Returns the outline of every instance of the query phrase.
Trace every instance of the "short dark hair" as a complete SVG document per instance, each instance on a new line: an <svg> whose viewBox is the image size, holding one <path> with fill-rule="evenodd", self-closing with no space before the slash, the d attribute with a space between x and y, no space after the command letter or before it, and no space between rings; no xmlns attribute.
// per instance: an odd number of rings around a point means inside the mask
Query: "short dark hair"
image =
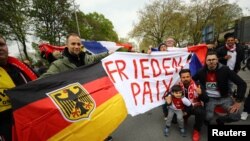
<svg viewBox="0 0 250 141"><path fill-rule="evenodd" d="M208 55L216 55L218 58L217 52L212 50L209 50L206 55L206 59Z"/></svg>
<svg viewBox="0 0 250 141"><path fill-rule="evenodd" d="M229 32L228 34L227 32L224 36L225 41L226 40L231 37L234 38L235 38L235 36L233 32Z"/></svg>
<svg viewBox="0 0 250 141"><path fill-rule="evenodd" d="M72 36L76 36L80 38L81 37L77 34L75 33L71 33L67 35L66 38L66 43L68 43L68 39Z"/></svg>
<svg viewBox="0 0 250 141"><path fill-rule="evenodd" d="M164 45L167 47L168 46L164 43L160 43L158 46L158 50L160 51L161 46Z"/></svg>
<svg viewBox="0 0 250 141"><path fill-rule="evenodd" d="M180 77L182 73L187 73L191 74L191 73L190 69L181 69L180 73L179 71L179 75Z"/></svg>
<svg viewBox="0 0 250 141"><path fill-rule="evenodd" d="M172 86L171 91L172 92L177 92L182 91L182 87L181 86L176 84L177 85Z"/></svg>

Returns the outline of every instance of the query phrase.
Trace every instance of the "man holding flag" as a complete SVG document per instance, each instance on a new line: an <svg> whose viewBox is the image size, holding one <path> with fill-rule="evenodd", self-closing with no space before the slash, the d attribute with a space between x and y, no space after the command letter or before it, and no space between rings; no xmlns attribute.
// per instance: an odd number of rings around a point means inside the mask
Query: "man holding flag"
<svg viewBox="0 0 250 141"><path fill-rule="evenodd" d="M86 65L91 64L100 60L108 55L108 53L102 53L98 55L91 55L82 51L82 45L80 37L76 34L74 33L70 33L66 38L66 46L63 52L63 58L57 60L52 63L46 73L41 76L42 78L45 77L58 73L73 69L78 67Z"/></svg>
<svg viewBox="0 0 250 141"><path fill-rule="evenodd" d="M46 77L51 75L69 70L82 66L86 65L91 64L100 60L109 54L110 53L102 53L98 55L91 55L82 51L82 44L79 35L72 33L73 34L69 34L66 38L66 46L63 52L63 58L59 59L51 64L49 68L46 73L41 76L41 78ZM109 141L111 141L113 137L109 136L104 140Z"/></svg>

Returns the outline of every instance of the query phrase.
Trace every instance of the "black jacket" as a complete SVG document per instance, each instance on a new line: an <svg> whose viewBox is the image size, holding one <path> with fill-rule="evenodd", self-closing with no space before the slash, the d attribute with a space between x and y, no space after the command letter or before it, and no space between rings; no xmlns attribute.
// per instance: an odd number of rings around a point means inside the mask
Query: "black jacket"
<svg viewBox="0 0 250 141"><path fill-rule="evenodd" d="M236 61L235 65L234 70L236 73L240 71L241 67L241 62L243 61L244 57L244 51L242 47L240 45L236 44L236 50L237 54L236 57ZM226 47L224 46L221 47L217 49L217 53L219 60L219 62L223 64L223 65L227 65L227 59L225 59L223 58L227 55L227 51L228 51Z"/></svg>
<svg viewBox="0 0 250 141"><path fill-rule="evenodd" d="M215 71L216 71L217 82L217 86L222 97L225 97L229 96L229 89L228 84L229 80L233 82L233 83L237 85L237 91L236 100L240 102L244 99L245 94L247 86L246 82L241 78L233 71L230 70L229 67L226 66L221 64L218 64L218 65ZM209 71L205 65L201 70L200 70L193 76L193 80L198 81L199 79L200 84L206 88L206 80L207 72Z"/></svg>

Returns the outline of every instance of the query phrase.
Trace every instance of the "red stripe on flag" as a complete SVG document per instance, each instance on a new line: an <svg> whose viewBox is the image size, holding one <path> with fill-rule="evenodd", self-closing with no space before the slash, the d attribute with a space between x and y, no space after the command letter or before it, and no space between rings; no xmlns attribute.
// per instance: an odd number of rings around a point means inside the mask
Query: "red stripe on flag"
<svg viewBox="0 0 250 141"><path fill-rule="evenodd" d="M96 104L97 107L118 93L118 91L117 91L108 77L107 75L106 77L102 77L102 78L88 83L83 85L83 86L91 95L95 100ZM95 94L92 94L93 93Z"/></svg>
<svg viewBox="0 0 250 141"><path fill-rule="evenodd" d="M26 106L19 109L14 112L15 120L15 125L17 133L18 139L19 140L46 140L54 135L68 126L73 123L64 119L60 112L50 98L48 97L35 102L31 103ZM118 93L117 91L108 77L103 77L101 78L85 84L83 84L83 87L89 92L96 103L96 108L102 104L106 101L114 96Z"/></svg>
<svg viewBox="0 0 250 141"><path fill-rule="evenodd" d="M197 56L202 64L204 65L205 63L205 59L207 51L207 45L205 44L200 44L200 45L188 47L188 51L190 52L194 52Z"/></svg>

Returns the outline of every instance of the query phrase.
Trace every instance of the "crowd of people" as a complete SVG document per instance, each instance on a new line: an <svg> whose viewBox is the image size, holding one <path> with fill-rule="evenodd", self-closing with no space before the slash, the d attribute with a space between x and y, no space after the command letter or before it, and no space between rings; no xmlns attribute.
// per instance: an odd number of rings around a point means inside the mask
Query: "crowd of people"
<svg viewBox="0 0 250 141"><path fill-rule="evenodd" d="M215 120L217 124L222 125L226 123L238 121L241 119L246 120L250 111L250 95L244 100L247 87L246 82L237 74L241 68L241 64L244 58L244 51L238 43L237 45L234 35L230 33L225 35L225 45L216 48L214 44L209 44L204 66L192 77L189 69L182 69L179 73L180 81L171 88L171 90L164 98L166 102L162 107L164 118L166 121L166 126L164 130L164 135L169 137L169 129L172 121L176 120L179 126L181 135L186 137L186 124L190 116L193 115L195 121L193 126L192 141L199 141L201 137L200 132L202 128L203 124L210 125L215 117L214 114L215 108L218 106L222 107L226 113L224 116L220 116ZM44 63L39 61L35 67L32 66L29 60L25 60L22 62L17 59L8 56L8 49L5 38L0 35L0 120L0 140L7 141L11 141L11 133L13 121L11 107L11 103L7 95L5 95L4 91L29 82L38 78L40 79L59 73L70 70L99 61L103 58L112 53L111 52L93 55L83 52L82 47L81 40L78 35L73 33L68 35L66 38L66 46L61 55L56 54L56 59L50 62L49 68L46 67ZM176 42L173 37L168 37L164 43L159 44L158 49L160 51L168 51L168 47L176 47ZM244 102L244 108L242 113L239 111ZM105 139L107 141L111 141L112 137L110 136ZM235 92L232 88L236 86L237 90ZM151 49L146 52L151 54Z"/></svg>
<svg viewBox="0 0 250 141"><path fill-rule="evenodd" d="M44 62L39 62L37 69L31 65L30 60L25 60L22 62L18 60L8 56L8 48L5 40L1 35L0 38L0 96L0 141L12 141L12 130L13 120L12 115L11 104L9 99L7 95L5 95L4 90L12 88L16 86L28 83L29 81L37 79L39 75L39 79L50 76L54 74L62 72L76 68L82 66L96 62L105 57L112 52L95 55L90 55L82 51L82 46L80 37L76 34L73 33L68 35L66 39L66 47L63 52L62 57L55 60L51 63L49 68L47 69L43 63ZM104 141L111 141L113 137L109 136Z"/></svg>
<svg viewBox="0 0 250 141"><path fill-rule="evenodd" d="M164 130L164 135L168 137L169 129L171 122L176 121L175 113L177 114L177 121L179 125L181 135L184 135L185 131L185 127L182 126L182 122L186 123L188 118L191 114L195 116L194 131L193 129L192 140L195 141L200 141L200 131L203 124L210 125L216 116L214 114L217 108L222 108L226 114L215 119L217 125L221 125L232 122L238 121L241 119L246 120L250 111L250 97L249 93L247 97L244 101L247 85L245 81L237 74L241 68L241 64L244 59L244 48L238 43L233 33L228 33L224 35L225 43L219 46L218 44L210 43L207 44L208 51L206 55L205 64L192 78L191 74L189 69L184 69L180 71L180 83L182 87L182 91L183 97L187 98L191 103L191 110L187 110L189 106L184 106L188 105L186 101L184 105L185 100L180 100L181 106L175 106L176 102L175 97L176 90L165 97L166 102L163 106L163 110L164 118L166 121L166 126ZM158 51L168 51L168 47L175 47L174 44L176 43L174 39L169 37L164 43L159 44ZM182 111L184 113L183 120L178 115L180 115L176 110ZM240 112L240 108L244 104L244 108L242 113ZM151 53L151 49L147 52L150 54ZM236 84L236 90L233 90ZM175 86L171 89L176 89Z"/></svg>

